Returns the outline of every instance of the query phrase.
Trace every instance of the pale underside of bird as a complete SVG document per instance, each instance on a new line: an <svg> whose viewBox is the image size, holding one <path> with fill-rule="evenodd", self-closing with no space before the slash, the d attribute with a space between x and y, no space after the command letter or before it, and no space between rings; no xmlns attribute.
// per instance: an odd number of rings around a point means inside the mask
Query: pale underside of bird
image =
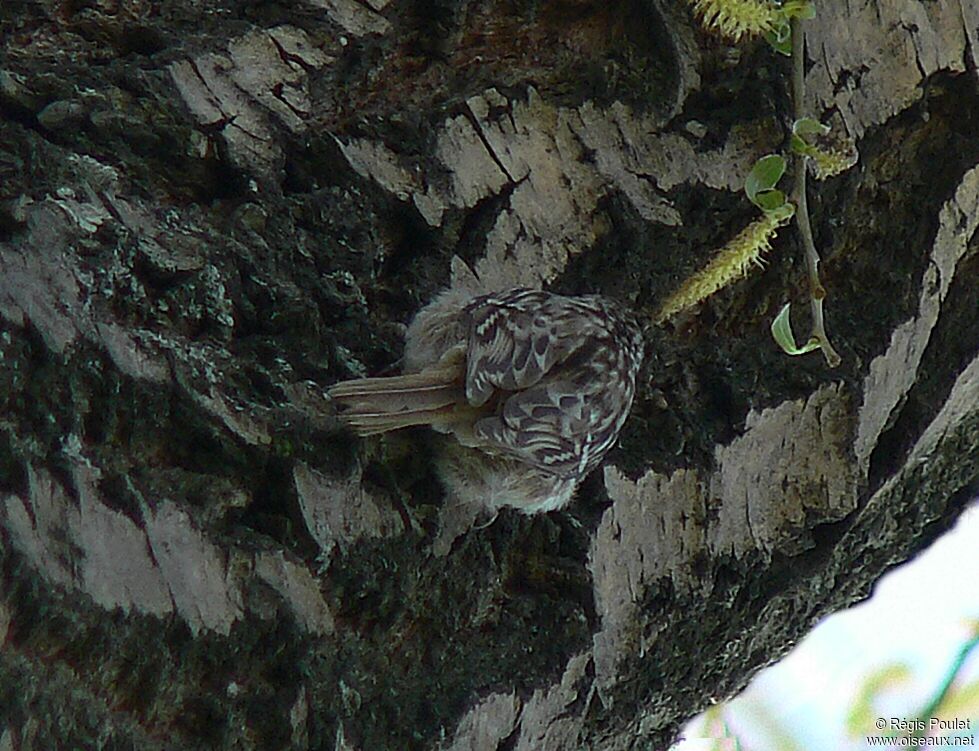
<svg viewBox="0 0 979 751"><path fill-rule="evenodd" d="M507 505L529 514L559 509L569 502L579 482L598 465L613 445L631 409L643 353L643 335L632 317L612 300L599 296L566 297L542 291L516 289L474 297L461 291L444 292L415 317L407 333L403 376L361 379L339 383L329 390L343 421L362 436L425 424L447 436L440 448L436 467L450 497L463 504L476 504L493 511Z"/></svg>

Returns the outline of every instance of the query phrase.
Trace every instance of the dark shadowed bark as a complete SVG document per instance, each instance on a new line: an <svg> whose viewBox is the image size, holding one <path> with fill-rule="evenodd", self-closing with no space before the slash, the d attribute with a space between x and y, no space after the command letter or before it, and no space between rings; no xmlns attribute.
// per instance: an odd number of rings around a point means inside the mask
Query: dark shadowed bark
<svg viewBox="0 0 979 751"><path fill-rule="evenodd" d="M671 323L651 329L639 398L618 446L567 511L529 518L505 511L490 527L450 534L426 430L358 442L337 425L323 392L338 379L395 371L410 316L470 266L487 289L537 285L565 293L603 292L648 312L757 214L739 189L755 158L782 147L791 118L787 62L759 40L732 46L702 31L682 1L307 0L293 3L168 0L2 0L0 17L0 748L430 749L525 750L664 748L691 714L731 694L804 635L819 617L864 598L882 573L937 538L962 510L979 476L979 252L979 98L976 75L979 2L819 2L809 32L807 109L857 141L860 164L809 193L831 335L844 363L831 371L818 354L789 359L774 346L767 325L787 300L804 317L807 277L794 231L783 229L764 268Z"/></svg>

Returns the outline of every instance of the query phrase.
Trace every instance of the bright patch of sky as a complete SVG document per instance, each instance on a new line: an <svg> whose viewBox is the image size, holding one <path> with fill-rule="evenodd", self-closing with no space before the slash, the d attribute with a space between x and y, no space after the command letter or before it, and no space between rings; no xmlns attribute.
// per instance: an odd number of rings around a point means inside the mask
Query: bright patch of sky
<svg viewBox="0 0 979 751"><path fill-rule="evenodd" d="M824 619L783 661L760 673L742 694L727 704L723 712L724 721L749 751L786 751L786 738L777 731L787 732L797 749L813 750L860 748L864 745L846 735L845 722L855 698L868 675L888 665L901 662L910 670L910 680L883 692L877 705L880 716L913 719L935 694L964 642L970 638L979 620L979 506L965 511L955 528L912 561L892 571L879 582L870 600ZM703 736L711 734L698 717L684 731L688 740L675 745L673 751L692 751L725 746L704 746ZM979 654L972 653L956 683L979 681ZM972 718L972 733L976 733L979 718Z"/></svg>

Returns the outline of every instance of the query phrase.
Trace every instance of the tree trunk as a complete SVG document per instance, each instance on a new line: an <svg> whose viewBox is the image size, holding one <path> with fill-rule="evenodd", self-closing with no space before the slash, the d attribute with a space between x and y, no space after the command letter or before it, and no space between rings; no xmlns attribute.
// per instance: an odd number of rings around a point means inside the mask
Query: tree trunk
<svg viewBox="0 0 979 751"><path fill-rule="evenodd" d="M807 110L857 141L859 165L809 189L830 333L844 364L829 370L818 353L791 359L776 348L767 326L785 301L804 311L808 286L801 249L791 228L783 228L765 267L668 324L650 328L640 393L619 445L566 511L531 517L505 512L488 527L450 531L426 430L356 442L332 416L323 391L335 380L395 371L410 316L471 266L487 290L523 286L614 295L645 315L758 214L740 189L755 159L782 148L790 122L789 63L759 39L732 46L701 28L685 2L660 0L610 2L313 0L291 4L23 0L0 5L0 637L0 749L102 748L531 750L665 748L687 717L742 688L756 670L778 658L821 617L866 596L885 569L912 556L949 527L974 492L979 471L979 252L979 97L976 86L979 2L819 1L808 27Z"/></svg>

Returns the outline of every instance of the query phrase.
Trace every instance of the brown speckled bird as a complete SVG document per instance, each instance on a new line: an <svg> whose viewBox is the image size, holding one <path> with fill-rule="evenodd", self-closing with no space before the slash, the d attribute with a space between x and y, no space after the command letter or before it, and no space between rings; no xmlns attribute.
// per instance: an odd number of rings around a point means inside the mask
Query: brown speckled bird
<svg viewBox="0 0 979 751"><path fill-rule="evenodd" d="M508 505L530 515L566 506L579 482L599 464L615 441L631 409L643 353L643 337L636 321L613 301L600 296L566 297L542 291L518 289L475 297L460 290L448 290L417 314L406 335L405 376L348 380L329 389L344 422L360 435L370 435L414 425L427 425L453 437L443 447L436 467L450 494L463 503L476 503L492 511Z"/></svg>

